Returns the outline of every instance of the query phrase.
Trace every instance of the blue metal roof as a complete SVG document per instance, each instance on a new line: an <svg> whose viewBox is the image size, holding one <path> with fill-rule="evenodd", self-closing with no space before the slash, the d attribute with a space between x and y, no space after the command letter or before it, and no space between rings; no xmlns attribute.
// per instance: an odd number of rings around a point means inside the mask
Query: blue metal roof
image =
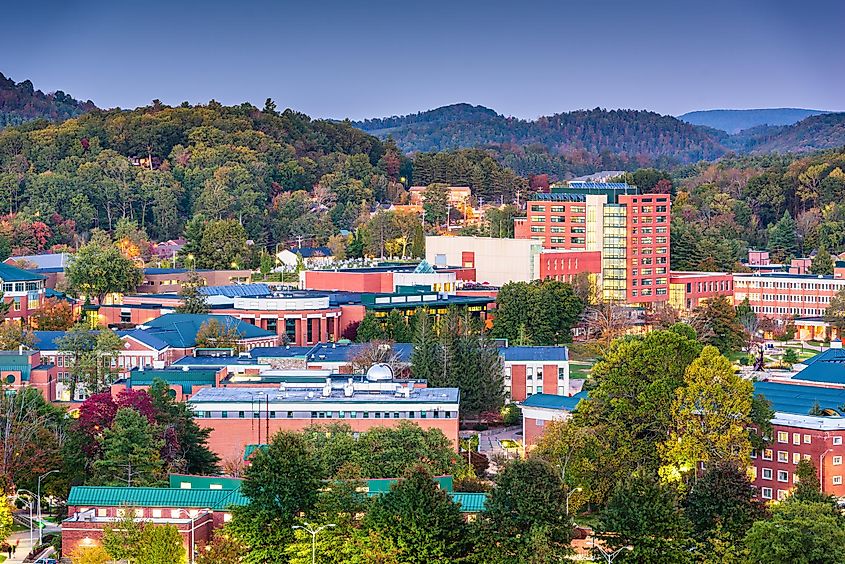
<svg viewBox="0 0 845 564"><path fill-rule="evenodd" d="M533 201L545 201L568 202L586 202L586 194L558 193L539 193L530 199Z"/></svg>
<svg viewBox="0 0 845 564"><path fill-rule="evenodd" d="M41 270L54 269L57 271L63 271L71 255L67 253L45 253L43 254L16 256L11 257L6 260L13 261L20 261L33 264L37 267L32 270Z"/></svg>
<svg viewBox="0 0 845 564"><path fill-rule="evenodd" d="M350 362L364 350L370 344L366 343L351 343L347 344L333 343L320 343L311 348L307 355L308 361L321 362ZM397 355L400 362L409 363L413 349L413 345L409 343L391 343L392 352Z"/></svg>
<svg viewBox="0 0 845 564"><path fill-rule="evenodd" d="M179 369L134 369L130 372L128 377L119 382L125 383L127 388L131 388L139 386L151 386L154 380L158 379L174 386L181 386L182 393L186 394L190 394L194 385L210 386L215 384L217 371L212 369L187 370Z"/></svg>
<svg viewBox="0 0 845 564"><path fill-rule="evenodd" d="M767 382L755 382L754 387L755 394L762 395L771 402L774 410L780 412L801 415L807 415L817 402L821 409L828 409L841 412L841 406L845 405L845 390L807 385Z"/></svg>
<svg viewBox="0 0 845 564"><path fill-rule="evenodd" d="M66 331L34 331L33 333L35 340L32 348L39 350L56 350L60 349L58 341L66 335Z"/></svg>
<svg viewBox="0 0 845 564"><path fill-rule="evenodd" d="M126 331L119 331L118 334L122 336L128 336L157 350L163 350L169 346L168 342L151 331L139 329L133 329Z"/></svg>
<svg viewBox="0 0 845 564"><path fill-rule="evenodd" d="M575 409L579 402L583 399L587 399L588 395L586 391L582 391L570 397L544 393L531 395L526 400L522 402L522 406L552 409L556 409L566 411L571 411Z"/></svg>
<svg viewBox="0 0 845 564"><path fill-rule="evenodd" d="M321 257L329 257L333 256L333 252L327 247L306 247L304 248L293 248L289 249L293 254L298 254L304 258Z"/></svg>
<svg viewBox="0 0 845 564"><path fill-rule="evenodd" d="M505 361L522 361L529 362L552 361L564 361L568 360L568 348L564 346L509 346L500 348L499 352Z"/></svg>
<svg viewBox="0 0 845 564"><path fill-rule="evenodd" d="M172 363L171 366L178 367L192 367L221 368L234 365L259 366L256 358L248 358L237 356L225 355L227 356L186 356Z"/></svg>
<svg viewBox="0 0 845 564"><path fill-rule="evenodd" d="M188 348L196 346L196 335L201 325L210 319L214 319L230 328L235 328L243 339L266 337L275 337L275 333L260 328L228 315L188 314L169 313L144 323L149 329L142 329L145 333L154 335L171 346L177 348Z"/></svg>
<svg viewBox="0 0 845 564"><path fill-rule="evenodd" d="M198 288L198 292L206 295L215 296L238 297L252 297L271 296L272 292L268 285L260 283L256 284L241 284L217 286L205 286Z"/></svg>
<svg viewBox="0 0 845 564"><path fill-rule="evenodd" d="M305 358L310 350L311 351L313 347L301 346L286 346L284 347L257 347L250 350L250 354L253 359L264 358L289 358L300 357Z"/></svg>
<svg viewBox="0 0 845 564"><path fill-rule="evenodd" d="M845 363L845 349L839 348L829 348L802 362L803 365L810 366L818 362L829 363Z"/></svg>

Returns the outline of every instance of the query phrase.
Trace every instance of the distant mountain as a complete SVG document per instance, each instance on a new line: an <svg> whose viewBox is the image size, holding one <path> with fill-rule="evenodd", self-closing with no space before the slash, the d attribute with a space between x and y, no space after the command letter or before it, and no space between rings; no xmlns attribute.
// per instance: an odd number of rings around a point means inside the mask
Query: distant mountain
<svg viewBox="0 0 845 564"><path fill-rule="evenodd" d="M382 138L392 136L400 148L407 152L418 151L422 152L464 148L494 146L503 147L541 145L551 154L567 155L611 153L645 163L664 157L679 162L692 162L717 158L727 151L714 136L704 130L674 118L647 111L627 110L582 110L546 116L532 121L503 116L488 108L466 104L457 104L406 116L367 120L353 123L356 127Z"/></svg>
<svg viewBox="0 0 845 564"><path fill-rule="evenodd" d="M10 125L15 125L36 119L43 118L52 121L60 121L97 109L92 101L82 102L75 99L61 91L46 94L39 90L35 90L31 81L27 80L17 83L0 73L0 128Z"/></svg>
<svg viewBox="0 0 845 564"><path fill-rule="evenodd" d="M793 125L779 128L771 128L758 133L750 150L754 153L803 153L826 149L845 147L845 113L826 113L809 117Z"/></svg>
<svg viewBox="0 0 845 564"><path fill-rule="evenodd" d="M759 109L731 110L727 109L694 111L678 116L680 120L696 125L705 126L734 134L744 130L761 126L786 126L794 124L808 117L823 114L828 112L817 110L789 108L772 108L770 109Z"/></svg>

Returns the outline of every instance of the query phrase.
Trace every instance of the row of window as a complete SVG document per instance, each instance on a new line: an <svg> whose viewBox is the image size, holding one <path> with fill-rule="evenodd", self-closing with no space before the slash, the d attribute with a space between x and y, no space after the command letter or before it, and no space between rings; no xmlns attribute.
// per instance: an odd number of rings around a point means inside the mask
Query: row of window
<svg viewBox="0 0 845 564"><path fill-rule="evenodd" d="M652 228L656 234L666 234L668 230L666 226L659 226L654 228L650 227L644 227L638 228L636 227L632 228L632 235L637 235L639 234L648 235L652 234Z"/></svg>
<svg viewBox="0 0 845 564"><path fill-rule="evenodd" d="M424 419L430 418L437 419L453 419L457 417L457 412L451 411L429 410L431 411L410 411L392 412L370 411L317 411L305 412L283 411L271 411L267 412L257 411L250 412L244 411L199 411L195 412L196 417L208 419L235 418L241 419L248 418L258 419L264 417L272 419L280 418L295 419L304 419L308 418L315 419L392 419L413 419L417 418Z"/></svg>
<svg viewBox="0 0 845 564"><path fill-rule="evenodd" d="M121 518L129 516L139 519L160 519L164 518L177 519L194 519L206 511L195 509L183 509L133 508L116 508L115 511L116 516ZM109 508L96 508L96 513L97 517L109 517ZM231 513L224 513L223 518L224 522L231 521ZM89 508L80 507L80 512L85 512ZM215 489L212 485L211 489Z"/></svg>
<svg viewBox="0 0 845 564"><path fill-rule="evenodd" d="M653 269L651 268L647 268L639 269L635 268L631 270L631 275L636 277L637 276L648 276L652 275L652 270L655 275L664 275L667 273L667 269L664 267L658 267Z"/></svg>
<svg viewBox="0 0 845 564"><path fill-rule="evenodd" d="M643 206L640 208L636 207L636 206L631 209L634 214L641 213L645 214L657 212L658 213L667 213L667 205L657 205L656 207L650 206Z"/></svg>
<svg viewBox="0 0 845 564"><path fill-rule="evenodd" d="M667 264L667 259L664 255L664 257L658 257L654 258L650 257L634 258L631 259L631 266L645 265L662 264Z"/></svg>
<svg viewBox="0 0 845 564"><path fill-rule="evenodd" d="M825 303L826 304L830 302L831 297L826 295L811 295L791 294L787 295L783 294L762 294L762 299L766 301L787 302L789 301L796 302Z"/></svg>
<svg viewBox="0 0 845 564"><path fill-rule="evenodd" d="M44 281L36 281L34 282L21 282L3 283L2 287L4 292L13 292L36 291L44 288Z"/></svg>
<svg viewBox="0 0 845 564"><path fill-rule="evenodd" d="M573 205L569 207L570 213L585 213L587 207L577 205ZM533 204L529 207L531 212L545 212L546 207L542 204ZM560 205L552 205L549 210L553 213L562 213L566 211L566 206Z"/></svg>
<svg viewBox="0 0 845 564"><path fill-rule="evenodd" d="M744 288L762 288L785 289L816 290L826 290L837 291L845 287L842 282L834 283L812 282L805 280L792 282L778 281L744 280L738 280L737 285Z"/></svg>

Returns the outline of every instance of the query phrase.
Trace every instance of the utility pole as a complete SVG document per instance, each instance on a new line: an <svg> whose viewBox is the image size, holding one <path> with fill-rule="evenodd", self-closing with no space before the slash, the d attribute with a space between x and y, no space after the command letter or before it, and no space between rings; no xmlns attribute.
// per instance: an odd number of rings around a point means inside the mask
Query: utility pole
<svg viewBox="0 0 845 564"><path fill-rule="evenodd" d="M38 477L37 484L37 512L39 523L39 527L38 534L39 546L42 542L42 526L43 524L41 508L41 480L50 474L59 472L59 470L51 470Z"/></svg>
<svg viewBox="0 0 845 564"><path fill-rule="evenodd" d="M293 526L292 529L301 529L306 531L312 535L312 564L316 564L316 535L321 531L327 528L335 527L337 525L332 523L321 526L315 527L312 525L304 522L304 526Z"/></svg>

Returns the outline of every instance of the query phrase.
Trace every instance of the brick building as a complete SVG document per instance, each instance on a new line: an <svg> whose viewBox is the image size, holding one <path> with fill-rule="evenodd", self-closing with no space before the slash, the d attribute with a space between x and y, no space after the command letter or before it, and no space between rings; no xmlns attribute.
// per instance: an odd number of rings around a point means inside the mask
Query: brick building
<svg viewBox="0 0 845 564"><path fill-rule="evenodd" d="M572 384L570 377L569 355L567 347L541 346L509 346L498 349L504 365L504 385L506 396L510 401L520 402L535 394L567 396L573 395Z"/></svg>
<svg viewBox="0 0 845 564"><path fill-rule="evenodd" d="M732 273L716 272L698 272L674 271L670 274L670 285L669 304L677 310L690 310L694 309L709 299L720 296L726 297L733 301L734 290L733 277Z"/></svg>
<svg viewBox="0 0 845 564"><path fill-rule="evenodd" d="M0 288L2 288L2 298L6 304L10 304L10 308L5 318L24 322L39 308L45 297L45 282L46 278L44 275L32 272L4 263L0 263Z"/></svg>
<svg viewBox="0 0 845 564"><path fill-rule="evenodd" d="M795 317L804 317L823 316L833 296L845 287L845 262L837 261L833 276L798 274L791 274L784 272L761 274L734 274L734 301L738 304L747 298L753 311L764 317L785 319Z"/></svg>
<svg viewBox="0 0 845 564"><path fill-rule="evenodd" d="M546 425L553 421L567 420L582 399L586 399L587 391L582 391L570 397L541 393L530 396L520 404L523 417L523 439L526 452L530 451L532 447L536 445L545 430Z"/></svg>
<svg viewBox="0 0 845 564"><path fill-rule="evenodd" d="M602 295L605 300L632 304L649 305L668 302L670 259L670 196L665 194L641 194L637 188L623 183L570 182L564 185L553 186L549 194L539 194L527 202L527 218L515 220L515 238L536 240L545 249L578 250L600 252L602 257L601 280Z"/></svg>

